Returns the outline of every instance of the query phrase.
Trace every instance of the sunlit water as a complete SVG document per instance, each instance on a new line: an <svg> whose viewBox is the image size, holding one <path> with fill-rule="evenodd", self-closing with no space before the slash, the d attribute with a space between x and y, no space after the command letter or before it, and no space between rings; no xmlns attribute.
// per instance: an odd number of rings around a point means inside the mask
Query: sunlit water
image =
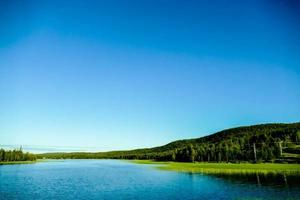
<svg viewBox="0 0 300 200"><path fill-rule="evenodd" d="M161 171L150 165L140 165L124 161L112 160L65 160L63 161L40 162L35 164L13 165L6 165L0 166L0 199L55 199L59 200L90 199L141 199L146 200L163 199L273 199L300 199L299 177L283 177L285 178L276 177L267 181L268 177L261 177L258 183L256 178L250 177L233 177L213 176L198 174L181 173L166 171ZM292 184L288 184L290 179Z"/></svg>

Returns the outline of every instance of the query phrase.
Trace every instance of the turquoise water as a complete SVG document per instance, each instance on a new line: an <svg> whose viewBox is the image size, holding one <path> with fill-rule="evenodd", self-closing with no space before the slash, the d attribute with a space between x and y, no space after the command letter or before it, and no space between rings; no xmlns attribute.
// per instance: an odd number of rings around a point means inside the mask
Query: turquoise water
<svg viewBox="0 0 300 200"><path fill-rule="evenodd" d="M152 165L139 165L124 161L112 160L66 160L62 161L41 162L34 164L12 165L6 165L0 166L0 199L10 200L11 199L55 199L59 200L90 199L138 199L149 200L158 199L162 200L167 199L273 199L300 199L300 188L298 184L299 177L285 177L284 185L279 177L272 177L271 184L267 181L268 177L261 177L259 181L250 177L234 177L228 178L220 176L213 176L197 174L180 173L174 172L157 170ZM293 180L291 185L289 185L289 180Z"/></svg>

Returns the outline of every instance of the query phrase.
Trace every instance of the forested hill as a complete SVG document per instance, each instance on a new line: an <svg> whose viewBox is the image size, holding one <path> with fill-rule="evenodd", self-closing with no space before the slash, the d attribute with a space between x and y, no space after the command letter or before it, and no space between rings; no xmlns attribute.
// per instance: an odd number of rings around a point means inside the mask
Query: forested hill
<svg viewBox="0 0 300 200"><path fill-rule="evenodd" d="M48 153L37 155L41 158L72 158L76 159L91 158L102 158L125 159L147 159L181 161L187 162L200 161L226 162L249 161L258 161L299 162L300 148L300 123L285 124L265 124L233 128L221 131L211 135L199 138L175 141L163 146L151 148L125 151L116 151L93 153L83 153L79 152L73 153Z"/></svg>

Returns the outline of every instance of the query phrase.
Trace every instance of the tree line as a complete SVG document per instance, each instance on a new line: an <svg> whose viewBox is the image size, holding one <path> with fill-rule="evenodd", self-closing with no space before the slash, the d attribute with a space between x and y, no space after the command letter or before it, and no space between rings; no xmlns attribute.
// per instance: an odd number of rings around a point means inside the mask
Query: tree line
<svg viewBox="0 0 300 200"><path fill-rule="evenodd" d="M300 149L296 144L300 142L300 123L295 123L293 124L267 124L235 128L222 131L205 137L194 139L176 141L163 146L153 148L130 150L132 151L118 151L91 153L85 153L81 152L75 153L51 153L37 155L42 158L62 158L85 159L93 158L114 159L150 159L162 161L195 162L193 161L204 162L231 162L252 161L252 162L282 160L286 159L281 155L288 147L289 151L299 153ZM299 162L296 157L292 162Z"/></svg>
<svg viewBox="0 0 300 200"><path fill-rule="evenodd" d="M0 162L5 162L22 161L35 161L37 158L38 157L34 154L26 152L25 154L20 146L20 149L8 150L0 149Z"/></svg>

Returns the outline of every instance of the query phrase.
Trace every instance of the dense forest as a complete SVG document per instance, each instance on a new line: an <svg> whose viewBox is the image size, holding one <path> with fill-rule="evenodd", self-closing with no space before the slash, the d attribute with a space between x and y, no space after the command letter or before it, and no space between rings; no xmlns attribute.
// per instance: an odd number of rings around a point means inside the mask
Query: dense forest
<svg viewBox="0 0 300 200"><path fill-rule="evenodd" d="M291 124L266 124L241 127L224 130L208 136L195 139L181 140L173 142L163 146L152 148L140 149L125 151L116 151L93 153L84 153L80 152L70 153L47 153L38 155L39 158L50 158L63 159L67 158L76 159L104 158L119 159L151 159L161 161L168 161L191 162L197 161L202 162L239 162L244 161L259 162L263 161L272 162L299 162L300 148L300 123L295 123Z"/></svg>
<svg viewBox="0 0 300 200"><path fill-rule="evenodd" d="M8 150L0 149L0 162L5 162L22 161L35 161L37 159L36 155L26 152L25 154L22 150L22 148L19 149L12 150Z"/></svg>

